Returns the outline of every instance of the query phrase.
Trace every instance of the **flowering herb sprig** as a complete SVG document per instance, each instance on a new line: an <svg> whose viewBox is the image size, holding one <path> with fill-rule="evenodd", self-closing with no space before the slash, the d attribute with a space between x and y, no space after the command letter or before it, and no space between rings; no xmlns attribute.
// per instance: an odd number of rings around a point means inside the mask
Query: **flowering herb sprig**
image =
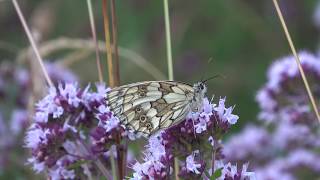
<svg viewBox="0 0 320 180"><path fill-rule="evenodd" d="M22 172L27 170L24 160L28 153L21 147L23 136L31 121L30 118L30 101L33 94L33 84L31 76L31 72L27 69L16 65L7 61L3 61L0 65L0 137L0 151L5 153L0 153L0 172L9 172L10 175L12 169L23 169ZM45 65L49 73L49 75L55 84L59 82L72 82L77 80L77 76L67 69L54 63L46 63ZM8 157L14 157L16 156L22 157L17 160Z"/></svg>
<svg viewBox="0 0 320 180"><path fill-rule="evenodd" d="M319 165L319 149L320 145L318 123L314 114L310 107L309 101L300 78L297 65L293 56L288 56L274 62L270 67L268 71L268 80L266 84L257 94L257 100L261 108L261 112L259 118L267 122L265 127L261 127L254 125L249 125L241 132L235 135L225 144L223 153L230 162L240 162L249 161L252 167L255 171L258 179L266 180L287 179L299 179L296 177L304 177L304 179L310 179L320 176ZM320 91L318 83L320 79L320 57L307 52L301 52L299 55L306 74L311 81L311 90L318 100Z"/></svg>
<svg viewBox="0 0 320 180"><path fill-rule="evenodd" d="M108 157L118 155L112 149L113 145L117 144L116 137L120 134L123 139L132 138L132 133L128 132L105 103L105 96L109 89L102 85L97 85L96 91L92 91L88 85L85 89L80 89L76 83L69 83L65 84L59 84L57 88L51 87L47 95L36 104L36 111L33 123L27 132L25 141L27 147L31 149L33 155L28 161L36 172L46 171L51 179L58 179L99 177L104 171L108 171L110 165ZM210 103L208 99L204 99L202 109L198 112L189 114L184 121L177 125L163 131L149 139L142 163L137 162L127 166L134 170L132 179L164 179L172 177L174 158L178 158L179 176L185 179L196 178L210 178L214 177L222 179L227 178L235 179L239 178L248 179L253 176L252 173L247 172L247 164L240 168L230 164L223 164L224 157L221 153L221 138L238 119L237 115L232 114L233 107L225 108L225 98L220 98L218 105ZM100 161L103 168L96 166L96 161Z"/></svg>
<svg viewBox="0 0 320 180"><path fill-rule="evenodd" d="M280 119L284 121L289 121L295 123L303 122L303 123L308 121L310 125L318 122L314 122L315 116L311 113L311 108L308 97L305 92L305 89L301 80L298 67L293 56L288 56L275 61L270 67L267 73L267 77L268 79L266 84L257 94L256 98L261 110L259 118L268 121L276 121ZM312 93L317 97L320 93L320 89L317 83L320 79L320 62L319 57L307 52L300 52L299 55L301 61L301 65L310 80Z"/></svg>
<svg viewBox="0 0 320 180"><path fill-rule="evenodd" d="M91 139L89 135L91 130L96 127L98 123L95 117L95 109L102 105L104 101L104 97L108 89L102 84L97 85L97 92L90 91L90 85L84 89L80 89L76 83L68 83L63 85L59 84L57 88L51 87L47 96L37 103L36 108L36 113L34 118L34 122L29 129L26 135L26 146L32 150L32 156L28 161L33 165L33 169L37 172L48 171L49 178L56 179L65 179L79 177L93 177L97 174L91 171L93 163L98 157L90 151L90 146Z"/></svg>
<svg viewBox="0 0 320 180"><path fill-rule="evenodd" d="M230 126L236 123L239 117L236 115L232 114L233 107L225 108L225 98L220 98L218 105L212 104L208 99L204 99L202 108L199 112L191 113L187 116L186 120L177 125L167 129L150 138L145 152L144 163L137 162L131 167L134 171L132 179L167 179L173 175L174 158L178 158L179 167L180 170L178 175L184 179L191 179L200 178L209 179L214 177L218 179L223 179L227 178L232 179L248 179L253 178L254 174L247 172L247 165L239 169L237 167L230 164L223 164L224 157L221 153L221 148L220 139L228 130Z"/></svg>

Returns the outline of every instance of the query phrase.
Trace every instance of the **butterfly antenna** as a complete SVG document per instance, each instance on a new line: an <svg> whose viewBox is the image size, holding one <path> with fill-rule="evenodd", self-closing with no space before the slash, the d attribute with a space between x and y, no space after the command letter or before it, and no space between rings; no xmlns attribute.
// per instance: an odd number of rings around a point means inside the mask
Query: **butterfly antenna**
<svg viewBox="0 0 320 180"><path fill-rule="evenodd" d="M205 83L208 81L213 79L221 77L220 78L226 79L226 77L222 75L218 74L219 75L215 75L206 79L200 82Z"/></svg>
<svg viewBox="0 0 320 180"><path fill-rule="evenodd" d="M213 57L209 57L208 62L207 60L207 65L211 64L213 61ZM204 71L201 77L201 81L199 82L203 82L204 77L205 75L205 71L206 73L208 69L206 67L207 70ZM208 65L207 67L209 67Z"/></svg>

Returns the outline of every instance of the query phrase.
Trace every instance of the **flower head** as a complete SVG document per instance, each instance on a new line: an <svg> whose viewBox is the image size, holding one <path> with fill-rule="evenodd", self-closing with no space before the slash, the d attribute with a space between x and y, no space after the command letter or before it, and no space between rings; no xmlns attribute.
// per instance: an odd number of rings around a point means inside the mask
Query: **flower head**
<svg viewBox="0 0 320 180"><path fill-rule="evenodd" d="M261 119L273 122L277 120L290 121L297 123L314 123L315 116L310 116L309 100L305 93L305 88L301 81L300 76L299 69L295 61L294 56L288 56L275 61L269 68L267 75L268 80L264 87L258 92L256 99L259 104L261 109L260 116ZM307 52L300 52L299 56L301 60L301 65L305 72L310 76L310 80L316 82L320 80L320 62L319 57L313 55ZM316 84L311 85L311 91L315 94L320 94L319 89Z"/></svg>
<svg viewBox="0 0 320 180"><path fill-rule="evenodd" d="M117 125L112 118L105 118L104 120L109 122L109 124L95 119L96 116L104 115L109 112L107 107L103 108L104 98L102 95L97 95L104 91L102 87L98 87L100 92L92 92L88 86L83 90L78 87L76 83L69 83L65 84L59 84L57 88L51 87L45 97L37 103L36 108L35 120L27 132L25 140L26 147L31 149L32 155L28 163L32 164L35 171L40 172L47 170L51 179L72 179L76 177L82 177L88 175L87 170L82 171L78 170L82 168L88 169L93 165L89 163L84 166L78 166L70 169L69 167L75 164L79 164L83 159L87 159L92 153L85 147L87 142L92 148L98 144L94 139L95 136L90 136L90 132L98 128L102 128L102 133L108 133L104 128L99 126L100 123L111 128ZM108 150L106 147L96 155L101 155ZM108 138L110 145L112 141Z"/></svg>
<svg viewBox="0 0 320 180"><path fill-rule="evenodd" d="M195 163L194 157L195 159L195 154L200 152L198 151L194 151L191 155L187 156L186 161L186 166L187 170L196 174L200 174L200 171L197 169L201 168L201 164L196 162Z"/></svg>

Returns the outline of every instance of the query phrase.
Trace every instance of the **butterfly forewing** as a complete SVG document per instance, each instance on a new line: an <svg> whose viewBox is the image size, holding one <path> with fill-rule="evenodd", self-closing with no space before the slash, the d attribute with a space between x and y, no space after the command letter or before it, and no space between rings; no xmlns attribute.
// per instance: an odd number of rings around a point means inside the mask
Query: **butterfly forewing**
<svg viewBox="0 0 320 180"><path fill-rule="evenodd" d="M144 82L136 83L121 86L113 89L107 93L106 101L114 115L118 117L122 124L135 132L141 132L145 135L148 136L160 129L166 128L181 121L190 110L189 105L190 100L192 99L194 94L192 86L184 83L169 81L148 81Z"/></svg>

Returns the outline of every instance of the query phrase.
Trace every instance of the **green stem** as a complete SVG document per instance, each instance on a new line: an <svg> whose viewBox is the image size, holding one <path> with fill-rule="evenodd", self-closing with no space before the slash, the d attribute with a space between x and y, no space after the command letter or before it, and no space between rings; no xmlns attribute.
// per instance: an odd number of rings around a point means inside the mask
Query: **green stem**
<svg viewBox="0 0 320 180"><path fill-rule="evenodd" d="M117 180L118 179L117 175L116 166L115 158L114 157L113 152L111 152L110 155L110 160L112 172L113 179Z"/></svg>
<svg viewBox="0 0 320 180"><path fill-rule="evenodd" d="M164 0L164 15L165 25L166 43L167 54L168 72L168 76L169 80L173 80L174 79L173 74L173 70L172 53L171 41L170 26L169 9L168 0Z"/></svg>

